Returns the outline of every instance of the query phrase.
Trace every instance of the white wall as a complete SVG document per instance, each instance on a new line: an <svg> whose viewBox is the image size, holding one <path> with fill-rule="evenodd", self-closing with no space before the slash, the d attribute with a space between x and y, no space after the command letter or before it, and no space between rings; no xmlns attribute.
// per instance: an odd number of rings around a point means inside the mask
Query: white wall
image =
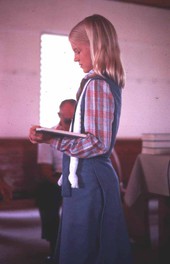
<svg viewBox="0 0 170 264"><path fill-rule="evenodd" d="M121 122L118 137L140 137L143 132L170 132L170 52L170 10L166 10L130 4L101 0L28 0L0 0L0 137L27 137L29 128L33 124L39 124L40 69L40 36L43 32L62 34L68 34L70 30L75 24L86 16L96 13L102 14L112 21L116 28L118 35L127 77L126 87L123 92L123 104Z"/></svg>

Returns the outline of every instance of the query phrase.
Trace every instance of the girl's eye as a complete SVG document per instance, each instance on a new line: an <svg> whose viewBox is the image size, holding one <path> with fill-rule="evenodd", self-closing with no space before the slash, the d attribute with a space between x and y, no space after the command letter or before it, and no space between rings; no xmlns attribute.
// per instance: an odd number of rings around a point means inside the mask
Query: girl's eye
<svg viewBox="0 0 170 264"><path fill-rule="evenodd" d="M80 53L80 51L76 49L74 51L75 55L81 54Z"/></svg>

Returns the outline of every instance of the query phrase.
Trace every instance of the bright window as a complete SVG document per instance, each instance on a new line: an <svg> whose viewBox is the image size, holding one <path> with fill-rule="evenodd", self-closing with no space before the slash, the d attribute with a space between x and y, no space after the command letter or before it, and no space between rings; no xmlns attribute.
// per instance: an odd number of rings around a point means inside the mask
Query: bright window
<svg viewBox="0 0 170 264"><path fill-rule="evenodd" d="M41 81L40 104L40 122L41 126L51 127L57 124L59 120L57 115L59 108L59 106L62 100L71 98L75 99L77 90L79 87L80 82L84 74L82 70L79 66L78 63L74 62L74 55L69 42L67 36L54 35L48 34L43 34L41 37Z"/></svg>

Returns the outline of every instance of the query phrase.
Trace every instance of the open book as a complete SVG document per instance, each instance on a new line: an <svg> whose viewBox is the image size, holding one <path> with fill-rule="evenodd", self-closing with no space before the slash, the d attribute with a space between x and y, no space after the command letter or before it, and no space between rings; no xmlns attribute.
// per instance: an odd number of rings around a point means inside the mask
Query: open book
<svg viewBox="0 0 170 264"><path fill-rule="evenodd" d="M86 136L86 134L79 133L67 131L54 129L41 127L42 128L36 128L36 131L37 133L50 134L54 136L56 135L56 137L64 136L76 138L76 137L79 138L85 138Z"/></svg>

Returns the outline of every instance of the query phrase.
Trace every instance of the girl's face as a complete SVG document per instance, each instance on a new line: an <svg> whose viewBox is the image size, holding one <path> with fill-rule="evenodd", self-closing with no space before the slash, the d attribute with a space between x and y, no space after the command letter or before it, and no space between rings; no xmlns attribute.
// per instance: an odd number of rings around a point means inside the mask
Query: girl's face
<svg viewBox="0 0 170 264"><path fill-rule="evenodd" d="M90 46L88 44L80 42L74 42L70 41L72 48L74 52L74 60L75 62L79 62L80 67L82 68L85 73L87 73L91 70L93 69L91 58L90 51Z"/></svg>

